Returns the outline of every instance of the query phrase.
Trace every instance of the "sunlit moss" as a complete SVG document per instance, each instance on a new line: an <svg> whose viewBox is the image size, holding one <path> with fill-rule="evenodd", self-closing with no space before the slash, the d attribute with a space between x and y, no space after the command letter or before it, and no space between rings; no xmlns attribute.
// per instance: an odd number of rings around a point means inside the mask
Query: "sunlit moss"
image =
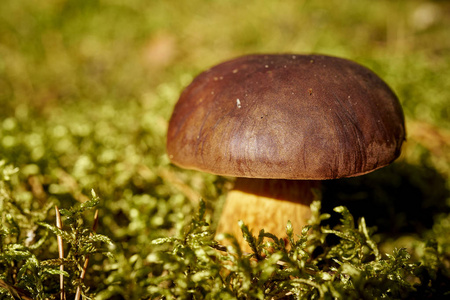
<svg viewBox="0 0 450 300"><path fill-rule="evenodd" d="M380 297L405 297L393 291L402 291L417 298L446 295L443 286L449 286L449 177L450 173L449 140L450 59L448 54L450 19L444 16L450 5L444 1L259 1L188 1L58 1L3 0L0 11L0 210L1 217L0 238L0 294L7 299L12 297L2 284L32 290L29 286L36 286L34 297L51 299L59 296L57 249L53 208L56 204L67 211L79 209L81 204L91 200L91 189L95 190L101 200L96 205L100 212L98 241L88 239L92 217L89 210L75 216L80 223L69 234L82 233L81 237L102 252L92 256L84 284L96 299L122 298L135 299L154 297L223 299L277 297L324 297L363 298L371 293ZM242 254L234 246L226 252L212 238L224 196L231 184L231 179L180 169L171 165L165 151L165 136L170 115L181 91L198 73L220 62L242 54L267 52L318 53L341 56L357 61L376 71L397 93L405 111L408 137L397 166L359 180L327 184L324 195L335 200L322 206L330 215L316 213L308 236L296 229L291 239L298 244L292 249L283 249L277 238L264 245L256 235L253 242L260 259ZM67 279L76 277L78 268L66 269ZM385 214L375 219L373 214L360 219L368 210ZM344 204L349 208L336 212L331 209ZM74 243L83 239L76 237L66 240ZM199 213L200 198L206 199ZM406 217L425 215L412 221ZM378 232L370 229L378 221ZM364 203L376 204L369 210ZM111 251L112 258L101 255ZM407 243L407 251L400 248Z"/></svg>

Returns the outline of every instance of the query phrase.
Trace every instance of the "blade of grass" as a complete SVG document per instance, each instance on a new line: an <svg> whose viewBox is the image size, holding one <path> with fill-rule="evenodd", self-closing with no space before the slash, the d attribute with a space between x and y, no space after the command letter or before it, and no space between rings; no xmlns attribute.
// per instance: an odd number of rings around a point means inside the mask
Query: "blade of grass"
<svg viewBox="0 0 450 300"><path fill-rule="evenodd" d="M63 242L62 237L58 235L57 238L58 245L59 257L61 259L60 272L61 270L60 279L60 296L61 300L65 300L66 298L65 292L64 289L64 277L62 272L64 271L64 267L63 263L64 255ZM56 205L55 207L56 215L56 227L62 230L61 214L60 216L59 208Z"/></svg>

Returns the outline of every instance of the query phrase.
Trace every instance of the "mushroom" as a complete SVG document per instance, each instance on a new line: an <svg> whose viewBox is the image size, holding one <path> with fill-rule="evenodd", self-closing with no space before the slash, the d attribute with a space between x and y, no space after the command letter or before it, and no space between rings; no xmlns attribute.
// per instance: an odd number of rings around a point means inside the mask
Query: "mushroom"
<svg viewBox="0 0 450 300"><path fill-rule="evenodd" d="M248 55L222 63L198 75L182 93L174 109L168 128L167 149L170 160L178 166L225 176L237 177L234 188L228 194L217 229L217 233L233 233L244 249L249 249L243 240L238 223L240 219L251 229L263 229L280 237L286 235L286 224L289 219L296 228L306 225L311 214L310 205L314 198L311 189L320 187L320 180L332 179L362 175L390 164L400 155L402 143L405 139L404 115L397 97L384 81L367 68L346 59L320 55L275 55Z"/></svg>

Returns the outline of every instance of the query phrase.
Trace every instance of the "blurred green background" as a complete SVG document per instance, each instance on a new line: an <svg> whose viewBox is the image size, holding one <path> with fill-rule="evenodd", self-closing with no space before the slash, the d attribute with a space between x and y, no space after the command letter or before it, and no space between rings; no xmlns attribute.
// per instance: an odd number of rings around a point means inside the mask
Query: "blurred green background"
<svg viewBox="0 0 450 300"><path fill-rule="evenodd" d="M176 233L196 209L198 198L205 198L214 224L224 194L230 186L231 179L181 170L171 165L165 153L165 135L169 118L180 92L199 72L231 58L250 53L318 53L344 57L358 62L373 70L390 85L400 98L406 117L408 137L401 157L393 166L361 178L328 182L324 190L324 210L344 203L357 216L367 216L368 226L376 225L380 231L380 242L389 241L387 248L398 247L402 242L411 247L411 240L425 238L430 230L445 232L449 228L450 122L450 1L326 0L313 1L223 0L158 1L154 0L1 0L0 8L0 158L22 169L17 184L17 197L27 203L31 211L52 203L65 207L84 200L93 188L102 199L99 231L117 243L111 249L117 257L115 261L105 261L101 256L88 275L93 280L103 272L105 279L96 287L104 298L120 295L130 300L130 293L139 294L139 284L152 239ZM58 252L53 244L51 251Z"/></svg>

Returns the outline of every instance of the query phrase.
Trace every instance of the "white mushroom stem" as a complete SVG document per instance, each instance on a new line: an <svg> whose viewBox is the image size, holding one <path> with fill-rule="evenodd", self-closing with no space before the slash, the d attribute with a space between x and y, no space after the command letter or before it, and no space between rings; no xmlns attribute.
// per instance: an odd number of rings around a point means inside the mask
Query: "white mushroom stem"
<svg viewBox="0 0 450 300"><path fill-rule="evenodd" d="M258 235L259 230L263 229L279 237L286 237L286 225L289 220L294 227L294 232L299 233L304 225L306 225L311 215L310 205L314 199L312 188L320 188L320 181L302 180L266 179L238 178L233 189L228 194L217 229L216 234L227 233L233 234L244 251L249 252L250 249L248 245L243 239L240 227L237 221L241 220L247 225L254 235Z"/></svg>

